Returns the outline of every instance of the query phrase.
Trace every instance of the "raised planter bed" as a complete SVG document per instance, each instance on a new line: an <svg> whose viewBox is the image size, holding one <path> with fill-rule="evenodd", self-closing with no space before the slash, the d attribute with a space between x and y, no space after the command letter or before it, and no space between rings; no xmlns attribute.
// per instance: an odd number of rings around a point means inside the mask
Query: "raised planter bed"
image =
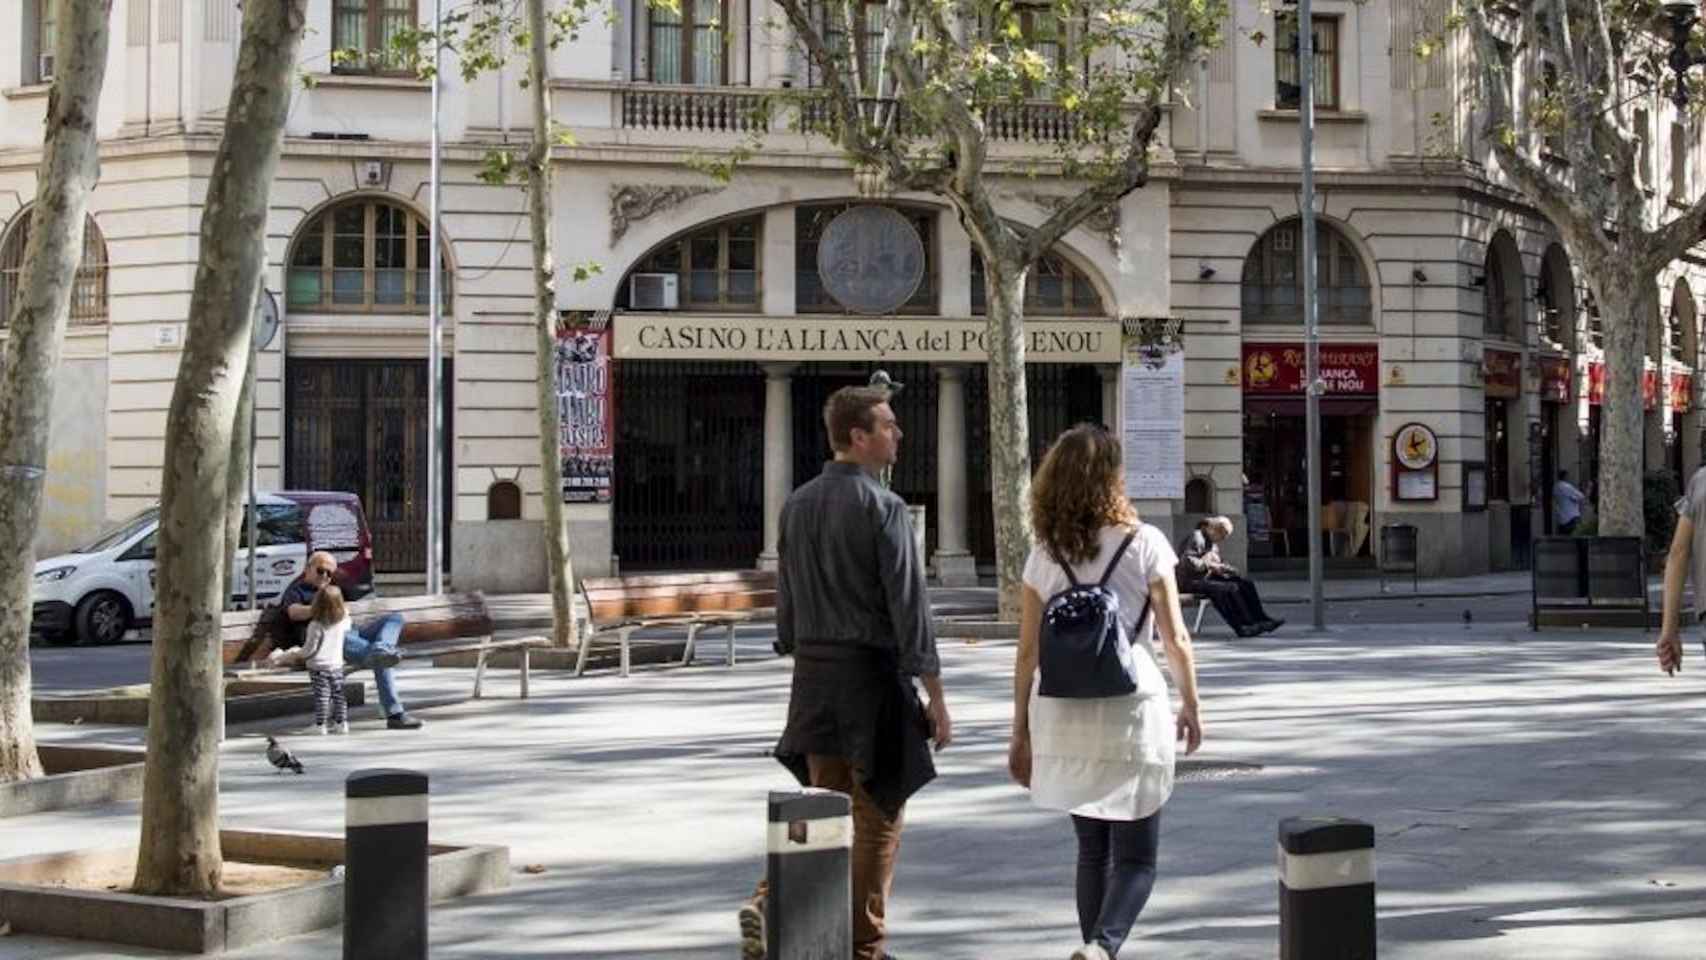
<svg viewBox="0 0 1706 960"><path fill-rule="evenodd" d="M0 861L0 914L15 932L84 939L192 953L216 953L333 926L343 922L344 881L329 874L343 859L343 837L290 832L220 831L230 895L220 899L149 897L123 892L130 882L136 858L136 847L83 850ZM438 901L507 887L510 880L508 847L434 844L429 849L430 899Z"/></svg>
<svg viewBox="0 0 1706 960"><path fill-rule="evenodd" d="M92 723L143 726L147 724L149 705L149 686L140 685L58 694L37 694L31 698L35 722ZM313 712L314 703L306 674L226 680L226 723L231 724ZM365 682L345 679L346 702L352 707L365 703Z"/></svg>
<svg viewBox="0 0 1706 960"><path fill-rule="evenodd" d="M143 792L145 751L139 747L92 745L38 745L38 751L47 775L41 778L0 785L0 818L72 807L138 799Z"/></svg>

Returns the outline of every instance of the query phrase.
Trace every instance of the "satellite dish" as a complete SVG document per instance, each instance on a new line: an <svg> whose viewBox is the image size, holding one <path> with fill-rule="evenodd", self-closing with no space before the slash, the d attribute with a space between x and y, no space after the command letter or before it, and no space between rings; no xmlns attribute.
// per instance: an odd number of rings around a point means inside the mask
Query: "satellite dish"
<svg viewBox="0 0 1706 960"><path fill-rule="evenodd" d="M257 350L267 348L276 336L280 323L280 317L276 295L263 288L258 297L255 317L252 330L254 345Z"/></svg>

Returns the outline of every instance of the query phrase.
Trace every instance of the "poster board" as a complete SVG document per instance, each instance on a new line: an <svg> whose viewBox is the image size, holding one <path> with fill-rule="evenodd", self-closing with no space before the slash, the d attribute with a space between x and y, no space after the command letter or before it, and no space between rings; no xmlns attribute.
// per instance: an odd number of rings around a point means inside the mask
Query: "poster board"
<svg viewBox="0 0 1706 960"><path fill-rule="evenodd" d="M562 498L565 503L609 503L612 497L614 440L614 398L612 390L611 350L612 334L607 322L586 322L582 315L570 314L558 325L556 352L556 391L560 421L559 443L562 474Z"/></svg>
<svg viewBox="0 0 1706 960"><path fill-rule="evenodd" d="M1160 345L1144 345L1137 336L1126 335L1123 340L1121 379L1121 415L1125 494L1133 500L1170 500L1183 498L1185 483L1184 431L1184 354L1176 340Z"/></svg>

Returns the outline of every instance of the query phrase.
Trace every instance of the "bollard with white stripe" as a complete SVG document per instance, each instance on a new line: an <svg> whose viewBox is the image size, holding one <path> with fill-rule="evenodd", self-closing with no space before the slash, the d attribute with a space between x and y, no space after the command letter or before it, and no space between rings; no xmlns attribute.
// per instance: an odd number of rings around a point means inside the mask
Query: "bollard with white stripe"
<svg viewBox="0 0 1706 960"><path fill-rule="evenodd" d="M1376 953L1374 828L1366 822L1343 818L1303 817L1284 819L1279 826L1280 960L1374 960Z"/></svg>
<svg viewBox="0 0 1706 960"><path fill-rule="evenodd" d="M767 960L851 960L851 859L852 822L848 795L824 790L770 793L768 799L768 897L766 905Z"/></svg>
<svg viewBox="0 0 1706 960"><path fill-rule="evenodd" d="M346 816L343 960L426 960L428 953L428 776L402 769L370 769L351 773L346 782Z"/></svg>

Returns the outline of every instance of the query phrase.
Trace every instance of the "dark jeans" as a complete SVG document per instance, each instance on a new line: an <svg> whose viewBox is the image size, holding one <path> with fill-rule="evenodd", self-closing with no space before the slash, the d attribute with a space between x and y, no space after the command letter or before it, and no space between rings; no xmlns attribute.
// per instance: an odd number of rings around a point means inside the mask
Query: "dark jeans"
<svg viewBox="0 0 1706 960"><path fill-rule="evenodd" d="M1138 821L1107 821L1072 815L1078 842L1076 881L1077 908L1082 940L1099 944L1116 958L1150 895L1156 875L1160 812Z"/></svg>
<svg viewBox="0 0 1706 960"><path fill-rule="evenodd" d="M1212 577L1196 581L1187 588L1189 592L1206 595L1227 624L1235 629L1256 626L1268 618L1262 605L1255 584L1242 577Z"/></svg>

